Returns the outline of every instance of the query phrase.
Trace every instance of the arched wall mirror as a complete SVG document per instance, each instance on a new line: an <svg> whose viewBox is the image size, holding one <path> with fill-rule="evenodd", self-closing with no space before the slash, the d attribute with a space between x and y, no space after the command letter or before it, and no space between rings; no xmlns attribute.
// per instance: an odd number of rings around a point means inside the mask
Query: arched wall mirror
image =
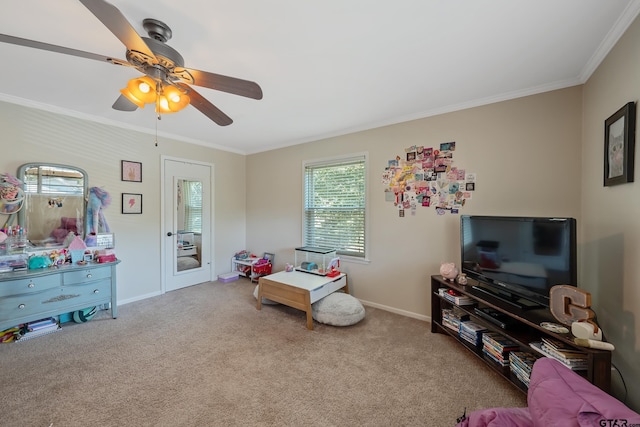
<svg viewBox="0 0 640 427"><path fill-rule="evenodd" d="M85 235L84 227L87 209L86 201L88 196L88 174L83 170L73 166L45 163L29 163L21 166L18 170L17 178L22 181L25 198L24 206L18 213L18 223L26 230L27 238L33 247L52 247L63 246L66 238L72 232L83 239Z"/></svg>

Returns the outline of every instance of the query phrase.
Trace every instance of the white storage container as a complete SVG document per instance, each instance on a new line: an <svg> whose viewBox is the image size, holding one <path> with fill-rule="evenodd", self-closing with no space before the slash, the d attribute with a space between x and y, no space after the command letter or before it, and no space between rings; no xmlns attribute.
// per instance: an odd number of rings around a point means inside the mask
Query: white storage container
<svg viewBox="0 0 640 427"><path fill-rule="evenodd" d="M231 282L237 280L238 280L239 276L238 272L229 272L231 273L220 274L218 277L218 281L224 283Z"/></svg>

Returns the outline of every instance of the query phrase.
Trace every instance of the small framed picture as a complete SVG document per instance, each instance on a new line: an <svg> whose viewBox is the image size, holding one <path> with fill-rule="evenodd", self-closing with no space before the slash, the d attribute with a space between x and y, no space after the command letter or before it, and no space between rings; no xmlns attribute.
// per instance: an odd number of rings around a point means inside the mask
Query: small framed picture
<svg viewBox="0 0 640 427"><path fill-rule="evenodd" d="M130 161L122 160L121 163L121 181L138 182L142 182L142 163Z"/></svg>
<svg viewBox="0 0 640 427"><path fill-rule="evenodd" d="M142 214L142 194L122 193L122 214Z"/></svg>
<svg viewBox="0 0 640 427"><path fill-rule="evenodd" d="M82 259L86 262L92 262L93 260L93 254L87 253L84 254L84 259Z"/></svg>
<svg viewBox="0 0 640 427"><path fill-rule="evenodd" d="M96 236L96 246L98 247L110 249L115 247L114 239L115 241L114 233L98 233Z"/></svg>
<svg viewBox="0 0 640 427"><path fill-rule="evenodd" d="M604 186L611 186L634 181L635 130L635 125L636 113L635 102L629 102L608 118L605 122L604 173Z"/></svg>

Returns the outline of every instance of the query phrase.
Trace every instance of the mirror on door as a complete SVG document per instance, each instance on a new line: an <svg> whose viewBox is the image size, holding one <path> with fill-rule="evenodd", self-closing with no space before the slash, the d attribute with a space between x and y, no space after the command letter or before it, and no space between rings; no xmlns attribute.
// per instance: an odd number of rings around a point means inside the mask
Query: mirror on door
<svg viewBox="0 0 640 427"><path fill-rule="evenodd" d="M182 271L191 269L201 267L201 255L202 251L201 244L202 218L202 182L179 179L176 182L177 230L176 236L177 240L176 251L177 260L176 265L177 271Z"/></svg>

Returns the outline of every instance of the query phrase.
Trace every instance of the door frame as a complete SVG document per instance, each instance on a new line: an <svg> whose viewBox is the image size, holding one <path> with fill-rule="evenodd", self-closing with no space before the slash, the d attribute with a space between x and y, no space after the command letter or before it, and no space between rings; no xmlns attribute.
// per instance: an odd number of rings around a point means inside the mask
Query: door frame
<svg viewBox="0 0 640 427"><path fill-rule="evenodd" d="M161 174L160 181L161 185L160 194L160 229L161 227L160 235L161 239L160 243L161 257L160 270L161 268L161 294L166 293L166 265L167 261L166 256L166 247L167 243L165 225L165 205L167 201L165 199L165 160L196 164L209 167L211 172L209 181L210 195L210 206L211 220L209 242L209 248L210 260L201 259L201 263L209 262L210 266L210 274L209 281L213 281L215 274L215 254L214 250L215 220L215 213L214 209L215 205L214 197L215 191L214 187L215 179L215 164L211 163L165 155L161 155L160 160L160 169Z"/></svg>

